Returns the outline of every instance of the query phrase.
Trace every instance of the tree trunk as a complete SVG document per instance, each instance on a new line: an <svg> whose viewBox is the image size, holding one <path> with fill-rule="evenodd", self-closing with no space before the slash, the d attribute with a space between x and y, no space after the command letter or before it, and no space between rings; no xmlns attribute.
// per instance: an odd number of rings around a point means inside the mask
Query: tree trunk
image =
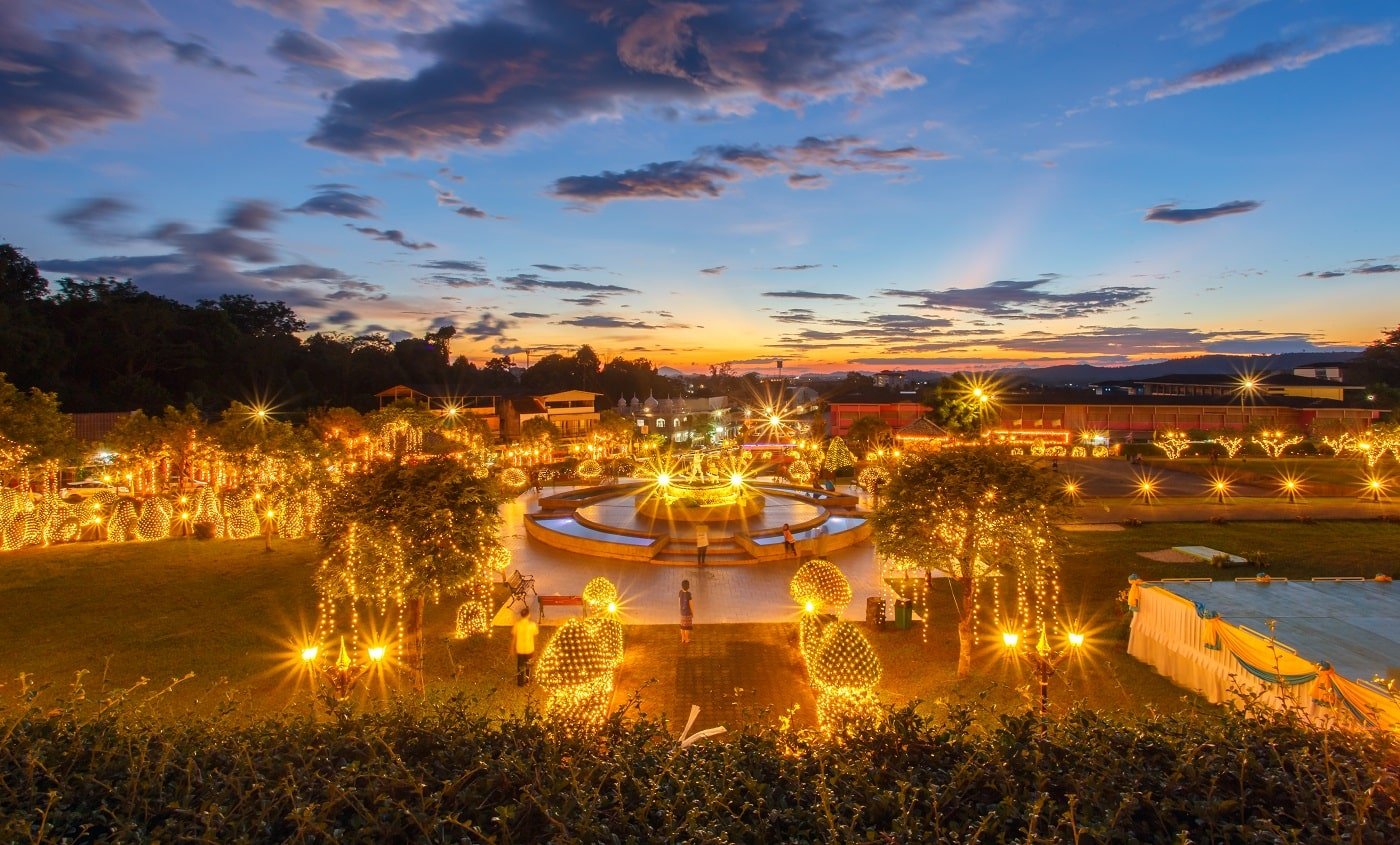
<svg viewBox="0 0 1400 845"><path fill-rule="evenodd" d="M421 693L425 690L423 670L424 654L423 629L423 614L425 598L419 596L408 598L401 610L404 623L404 638L403 649L405 665L413 675L415 689Z"/></svg>
<svg viewBox="0 0 1400 845"><path fill-rule="evenodd" d="M966 679L971 675L973 644L975 634L973 610L974 606L973 599L974 580L969 577L958 578L961 595L958 629L959 639L959 654L957 674L958 679Z"/></svg>

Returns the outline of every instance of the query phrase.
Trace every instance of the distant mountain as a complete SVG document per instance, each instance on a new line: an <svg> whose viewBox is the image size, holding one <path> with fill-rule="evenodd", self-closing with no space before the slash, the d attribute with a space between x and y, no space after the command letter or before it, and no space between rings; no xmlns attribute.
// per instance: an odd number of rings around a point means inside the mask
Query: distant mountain
<svg viewBox="0 0 1400 845"><path fill-rule="evenodd" d="M1108 367L1085 364L1075 365L1060 365L1041 368L1020 368L998 371L1003 375L1012 376L1040 385L1083 385L1103 381L1151 378L1174 374L1230 374L1250 372L1290 372L1297 367L1321 361L1348 361L1358 356L1360 349L1250 356L1216 354L1174 359L1156 363Z"/></svg>

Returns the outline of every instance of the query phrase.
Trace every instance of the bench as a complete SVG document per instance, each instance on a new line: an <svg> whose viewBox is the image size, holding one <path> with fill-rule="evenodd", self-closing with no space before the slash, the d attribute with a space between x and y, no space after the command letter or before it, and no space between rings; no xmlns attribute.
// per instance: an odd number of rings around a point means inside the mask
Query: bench
<svg viewBox="0 0 1400 845"><path fill-rule="evenodd" d="M510 590L512 600L526 601L525 596L527 592L535 592L534 577L522 575L519 570L515 570L504 582Z"/></svg>
<svg viewBox="0 0 1400 845"><path fill-rule="evenodd" d="M576 606L583 610L584 606L583 596L579 595L544 595L536 594L537 603L539 611L539 621L543 621L545 617L544 607Z"/></svg>

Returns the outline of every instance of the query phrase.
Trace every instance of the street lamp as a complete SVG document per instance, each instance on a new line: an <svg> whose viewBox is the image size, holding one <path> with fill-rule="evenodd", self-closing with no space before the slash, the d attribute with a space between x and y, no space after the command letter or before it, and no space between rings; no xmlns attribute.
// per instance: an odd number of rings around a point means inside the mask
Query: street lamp
<svg viewBox="0 0 1400 845"><path fill-rule="evenodd" d="M1366 481L1366 488L1369 492L1373 502L1378 504L1381 503L1381 496L1387 485L1386 479L1371 476Z"/></svg>
<svg viewBox="0 0 1400 845"><path fill-rule="evenodd" d="M1281 479L1281 486L1287 497L1290 504L1296 504L1299 491L1301 486L1299 480L1291 476Z"/></svg>
<svg viewBox="0 0 1400 845"><path fill-rule="evenodd" d="M1229 481L1225 478L1221 477L1217 477L1212 480L1211 489L1214 493L1218 504L1225 504L1225 497L1229 491Z"/></svg>
<svg viewBox="0 0 1400 845"><path fill-rule="evenodd" d="M352 661L342 634L338 658L334 663L326 663L320 647L316 645L305 646L300 652L301 661L314 679L319 676L330 684L338 700L344 701L349 697L355 686L367 673L383 665L387 649L382 646L373 646L365 649L364 659L359 663Z"/></svg>
<svg viewBox="0 0 1400 845"><path fill-rule="evenodd" d="M1009 630L1002 633L1002 643L1011 657L1025 661L1033 670L1039 686L1039 714L1044 717L1048 712L1049 700L1049 680L1054 674L1056 667L1071 655L1076 653L1085 643L1084 634L1076 632L1067 632L1065 639L1065 645L1057 650L1051 648L1046 630L1041 626L1038 640L1033 648L1022 647L1022 637L1018 632Z"/></svg>

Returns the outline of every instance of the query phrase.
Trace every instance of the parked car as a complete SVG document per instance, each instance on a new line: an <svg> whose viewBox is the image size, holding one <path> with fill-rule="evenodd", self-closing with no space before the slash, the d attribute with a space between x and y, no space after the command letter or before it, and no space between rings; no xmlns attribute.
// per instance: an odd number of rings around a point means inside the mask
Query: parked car
<svg viewBox="0 0 1400 845"><path fill-rule="evenodd" d="M108 491L120 496L130 494L130 489L123 485L114 485L106 482L95 480L73 481L59 489L61 498L77 497L85 499L99 492Z"/></svg>

